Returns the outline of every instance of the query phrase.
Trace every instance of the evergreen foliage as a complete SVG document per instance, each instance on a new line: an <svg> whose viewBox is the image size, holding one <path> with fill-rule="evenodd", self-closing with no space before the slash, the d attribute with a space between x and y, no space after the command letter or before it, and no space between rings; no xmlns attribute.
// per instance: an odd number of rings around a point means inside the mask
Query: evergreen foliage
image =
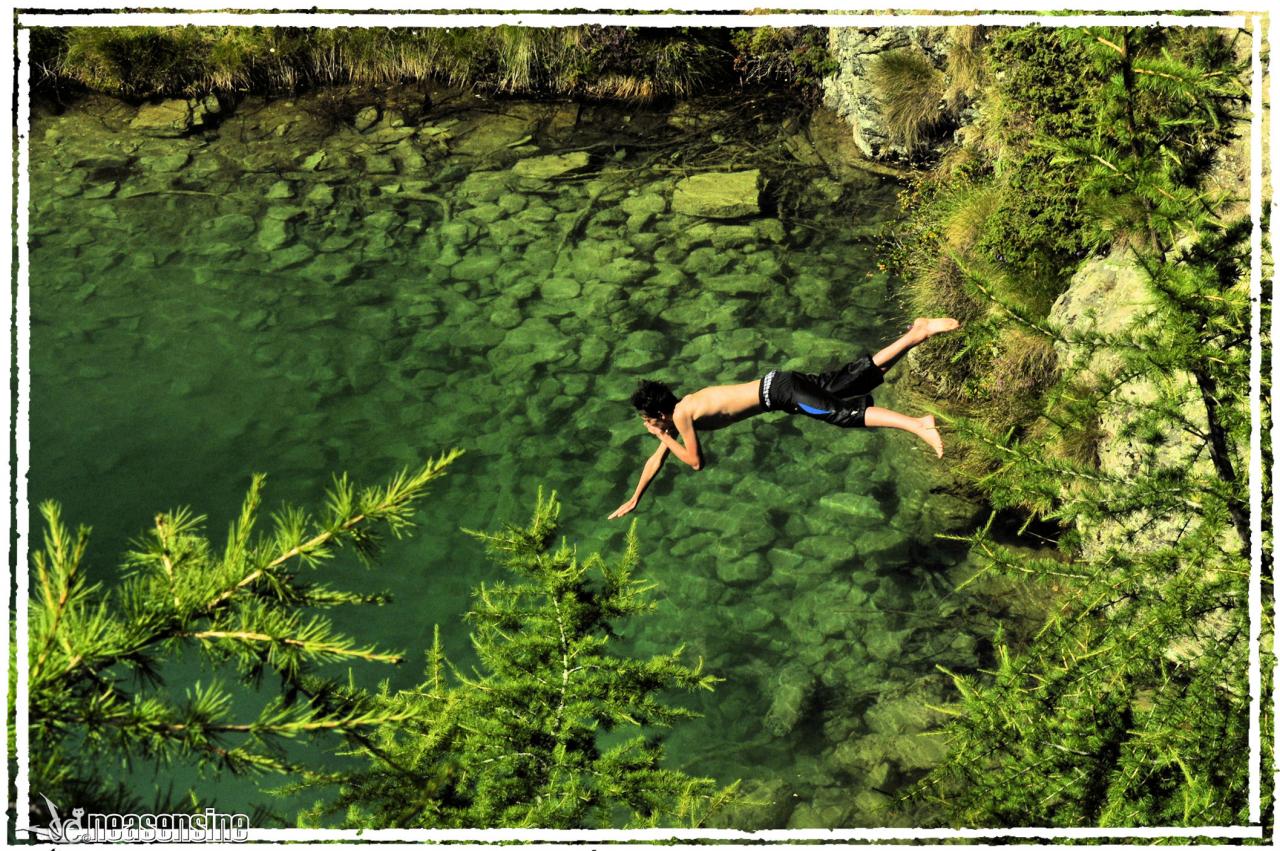
<svg viewBox="0 0 1280 851"><path fill-rule="evenodd" d="M1008 320L1005 305L1033 324L1040 324L1084 258L1138 238L1149 243L1147 216L1167 247L1178 237L1171 232L1184 205L1193 207L1192 228L1208 203L1191 188L1213 154L1227 140L1226 117L1243 93L1235 63L1221 33L1186 35L1175 29L1134 29L1123 46L1132 69L1135 98L1124 97L1124 74L1115 75L1119 53L1096 39L1096 29L1034 28L1000 30L985 50L988 82L975 123L965 130L964 144L950 151L931 174L916 182L903 199L908 220L895 238L894 261L907 282L912 311L925 315L955 315L974 331L912 355L916 372L941 396L979 411L995 429L1028 430L1054 375L1049 369L1035 388L993 380L1025 362L1027 340L1012 333L1030 326ZM974 470L981 471L1000 461L977 447L968 456ZM1116 186L1143 174L1143 186ZM979 327L974 322L986 316L993 320ZM1136 170L1135 149L1144 165Z"/></svg>
<svg viewBox="0 0 1280 851"><path fill-rule="evenodd" d="M282 743L329 734L356 738L401 718L394 708L357 700L336 700L337 685L314 672L323 663L354 660L397 663L401 658L338 633L323 611L338 605L384 603L379 595L346 592L306 578L346 547L369 564L386 534L398 537L411 528L416 503L459 453L454 451L429 462L416 472L404 471L382 486L357 489L344 477L336 479L322 511L314 515L292 506L275 511L269 531L256 531L266 477L257 474L221 549L204 535L202 518L185 509L157 515L153 525L125 557L121 581L108 590L85 575L89 529L69 530L53 501L40 506L47 525L43 548L34 554L29 641L31 788L52 798L103 812L136 811L137 801L115 770L132 761L160 764L182 761L202 769L243 775L294 770ZM268 673L278 679L280 690L254 717L240 717L232 689L216 681L192 683L182 695L165 682L166 665L194 652L220 669L234 664L241 688L255 688Z"/></svg>
<svg viewBox="0 0 1280 851"><path fill-rule="evenodd" d="M496 534L471 533L485 541L489 554L512 574L511 581L478 588L467 619L483 670L464 675L447 661L437 633L421 686L392 694L385 683L376 703L377 711L406 720L381 728L373 741L355 750L369 765L358 771L311 778L303 787L336 783L340 788L335 802L313 808L303 824L320 825L328 814L340 811L347 827L609 827L624 821L632 827L677 823L698 826L734 797L736 785L718 790L714 782L662 767L661 740L644 733L622 738L625 729L663 727L693 713L663 700L663 691L711 689L717 679L681 661L681 650L642 659L629 658L611 650L612 623L652 609L647 593L653 587L633 576L639 558L633 525L623 556L612 565L596 554L581 561L567 543L554 544L560 507L553 496L545 501L541 495L528 527L509 527Z"/></svg>
<svg viewBox="0 0 1280 851"><path fill-rule="evenodd" d="M943 802L953 822L965 824L1086 826L1241 824L1247 820L1248 507L1249 385L1248 221L1230 212L1232 201L1198 189L1197 180L1243 92L1232 65L1209 65L1164 49L1169 37L1156 30L1095 28L1053 32L1062 50L1089 63L1069 86L1088 80L1081 109L1030 127L1027 144L1050 153L1052 164L1099 226L1075 231L1093 251L1121 246L1149 289L1150 304L1121 332L1062 331L1034 305L1001 297L1021 280L1015 270L948 251L967 296L990 311L975 329L978 345L1013 334L1037 336L1058 349L1058 368L1016 428L979 417L954 417L953 429L988 460L978 484L997 506L1061 527L1060 554L1030 561L997 544L988 526L967 539L985 561L985 571L1041 577L1060 591L1060 602L1041 631L1023 647L998 642L995 668L982 678L952 675L962 697L953 714L949 760L918 791ZM1063 452L1076 434L1105 420L1112 425L1112 463L1099 466L1096 454Z"/></svg>

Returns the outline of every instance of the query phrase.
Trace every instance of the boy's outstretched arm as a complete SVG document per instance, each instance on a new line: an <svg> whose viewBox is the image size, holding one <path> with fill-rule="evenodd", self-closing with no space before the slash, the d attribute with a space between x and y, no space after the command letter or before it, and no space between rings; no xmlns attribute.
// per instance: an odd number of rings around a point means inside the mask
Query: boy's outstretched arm
<svg viewBox="0 0 1280 851"><path fill-rule="evenodd" d="M645 464L639 481L632 497L610 515L608 519L613 519L624 516L635 508L639 500L651 481L660 469L669 451L665 445L660 445L656 451L649 457Z"/></svg>

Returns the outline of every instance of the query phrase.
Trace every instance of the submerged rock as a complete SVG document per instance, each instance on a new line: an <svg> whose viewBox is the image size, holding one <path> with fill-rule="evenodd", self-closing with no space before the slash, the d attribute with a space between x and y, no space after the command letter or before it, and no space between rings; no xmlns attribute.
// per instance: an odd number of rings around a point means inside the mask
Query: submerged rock
<svg viewBox="0 0 1280 851"><path fill-rule="evenodd" d="M451 268L451 275L455 280L472 281L488 277L494 274L502 263L501 256L494 254L469 253Z"/></svg>
<svg viewBox="0 0 1280 851"><path fill-rule="evenodd" d="M790 785L780 778L750 779L743 782L739 796L722 811L713 816L710 826L750 831L775 828L786 824L798 800Z"/></svg>
<svg viewBox="0 0 1280 851"><path fill-rule="evenodd" d="M543 181L575 172L585 168L589 161L588 153L582 151L565 154L541 156L524 159L516 163L512 170L517 175L523 178Z"/></svg>
<svg viewBox="0 0 1280 851"><path fill-rule="evenodd" d="M366 139L369 143L377 145L390 145L406 141L415 135L417 131L410 127L381 127L366 135ZM397 152L403 152L407 149L397 148Z"/></svg>
<svg viewBox="0 0 1280 851"><path fill-rule="evenodd" d="M878 523L885 521L884 511L878 502L872 497L864 494L844 492L822 496L819 502L822 507L869 522Z"/></svg>
<svg viewBox="0 0 1280 851"><path fill-rule="evenodd" d="M317 184L309 190L304 199L304 202L323 208L331 207L334 202L334 195L333 188L327 184Z"/></svg>
<svg viewBox="0 0 1280 851"><path fill-rule="evenodd" d="M756 584L768 574L768 567L764 558L758 554L753 553L748 555L735 557L727 554L717 561L716 573L722 582L731 585L746 586Z"/></svg>
<svg viewBox="0 0 1280 851"><path fill-rule="evenodd" d="M482 116L465 127L461 125L454 129L455 141L452 146L453 151L464 155L477 156L489 155L503 150L520 143L530 137L537 125L536 119L512 114L491 114Z"/></svg>
<svg viewBox="0 0 1280 851"><path fill-rule="evenodd" d="M73 197L79 195L83 190L85 181L88 175L85 169L77 169L60 173L52 184L53 192L61 197Z"/></svg>
<svg viewBox="0 0 1280 851"><path fill-rule="evenodd" d="M82 194L83 199L95 200L108 198L114 195L119 188L119 184L115 181L108 181L108 182L95 185L86 188Z"/></svg>
<svg viewBox="0 0 1280 851"><path fill-rule="evenodd" d="M266 268L272 271L277 271L299 265L315 256L315 251L305 244L296 243L285 248L271 252Z"/></svg>
<svg viewBox="0 0 1280 851"><path fill-rule="evenodd" d="M174 138L182 136L203 125L209 112L208 107L198 102L172 99L153 104L144 104L129 125L130 129L148 136L163 138Z"/></svg>
<svg viewBox="0 0 1280 851"><path fill-rule="evenodd" d="M181 151L173 153L139 157L138 163L141 170L159 173L171 173L179 171L186 166L190 158L188 153Z"/></svg>
<svg viewBox="0 0 1280 851"><path fill-rule="evenodd" d="M621 201L619 205L622 211L630 217L647 215L651 217L665 213L667 208L667 200L664 194L666 188L661 184L655 184L640 190L636 190Z"/></svg>
<svg viewBox="0 0 1280 851"><path fill-rule="evenodd" d="M369 154L364 157L365 165L365 170L370 174L397 174L397 166L395 161L391 156L383 154Z"/></svg>
<svg viewBox="0 0 1280 851"><path fill-rule="evenodd" d="M552 300L562 300L575 299L581 294L582 288L578 282L569 278L552 278L543 282L540 287L541 293L544 298Z"/></svg>
<svg viewBox="0 0 1280 851"><path fill-rule="evenodd" d="M708 218L739 218L760 213L760 170L753 169L749 171L709 173L696 175L683 179L676 184L672 197L671 208L673 212Z"/></svg>
<svg viewBox="0 0 1280 851"><path fill-rule="evenodd" d="M778 675L774 686L771 704L763 722L765 729L774 736L781 737L787 735L796 725L804 714L815 684L815 679L811 671L796 662L786 666Z"/></svg>
<svg viewBox="0 0 1280 851"><path fill-rule="evenodd" d="M282 247L290 241L290 235L287 223L283 220L275 218L266 218L260 225L257 236L257 245L265 251L273 251Z"/></svg>
<svg viewBox="0 0 1280 851"><path fill-rule="evenodd" d="M458 196L467 200L474 204L493 203L509 191L507 183L507 176L501 172L489 171L485 172L477 171L469 174L458 187L455 191Z"/></svg>
<svg viewBox="0 0 1280 851"><path fill-rule="evenodd" d="M286 180L279 180L274 182L265 197L269 200L279 200L292 199L294 194L292 184Z"/></svg>
<svg viewBox="0 0 1280 851"><path fill-rule="evenodd" d="M762 276L739 273L704 277L701 282L704 287L712 292L727 293L732 295L745 294L760 295L768 292L775 285L772 281Z"/></svg>
<svg viewBox="0 0 1280 851"><path fill-rule="evenodd" d="M354 127L357 131L362 132L374 126L377 122L379 117L379 113L376 107L369 106L360 110L356 115L354 121Z"/></svg>
<svg viewBox="0 0 1280 851"><path fill-rule="evenodd" d="M236 213L232 213L209 220L205 224L203 237L206 241L213 242L237 243L248 239L257 229L257 224L253 218L247 215Z"/></svg>

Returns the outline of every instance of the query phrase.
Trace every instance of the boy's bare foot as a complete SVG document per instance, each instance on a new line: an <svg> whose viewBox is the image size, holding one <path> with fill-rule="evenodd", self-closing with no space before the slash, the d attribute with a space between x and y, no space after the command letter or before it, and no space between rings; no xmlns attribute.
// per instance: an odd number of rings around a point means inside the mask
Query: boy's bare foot
<svg viewBox="0 0 1280 851"><path fill-rule="evenodd" d="M943 444L933 414L918 418L921 426L917 433L936 453L939 458L943 458Z"/></svg>
<svg viewBox="0 0 1280 851"><path fill-rule="evenodd" d="M959 328L960 324L955 318L944 317L930 318L923 317L915 319L910 330L918 335L921 340L929 338L935 334L948 332Z"/></svg>

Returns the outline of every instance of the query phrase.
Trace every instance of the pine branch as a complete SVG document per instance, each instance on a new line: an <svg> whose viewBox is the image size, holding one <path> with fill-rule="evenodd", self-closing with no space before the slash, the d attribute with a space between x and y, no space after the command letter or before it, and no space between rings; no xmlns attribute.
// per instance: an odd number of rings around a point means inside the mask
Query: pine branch
<svg viewBox="0 0 1280 851"><path fill-rule="evenodd" d="M251 631L202 630L177 633L179 637L193 638L201 641L214 640L230 640L248 642L260 642L283 645L300 649L310 655L321 657L330 657L356 658L368 661L377 661L398 664L403 661L403 656L396 654L384 654L365 649L352 649L340 643L309 641Z"/></svg>
<svg viewBox="0 0 1280 851"><path fill-rule="evenodd" d="M337 481L330 497L330 508L345 508L345 512L333 516L328 527L305 541L289 548L275 556L269 563L248 573L230 588L217 595L207 604L206 609L211 610L223 604L238 592L252 584L274 569L296 558L304 560L328 557L328 545L340 543L351 536L352 531L367 521L378 520L388 522L394 532L408 526L407 515L409 504L424 492L430 482L444 474L445 468L462 454L462 450L454 450L427 463L413 478L402 473L383 491L366 491L367 499L362 501L361 513L353 513L345 477Z"/></svg>
<svg viewBox="0 0 1280 851"><path fill-rule="evenodd" d="M378 523L397 536L409 528L414 503L457 455L455 451L428 463L417 474L399 473L383 488L368 488L356 496L350 516L331 517L328 527L308 532L300 510L287 509L278 516L275 537L253 543L253 529L265 478L255 476L220 558L213 555L201 528L204 519L185 509L157 516L151 529L124 558L125 582L106 596L84 582L81 566L89 530L81 528L73 540L64 528L56 504L42 505L47 523L44 551L33 554L36 577L32 610L32 743L37 753L55 755L78 770L91 764L95 753L163 762L182 757L201 765L238 772L288 770L290 763L276 741L332 731L358 741L362 730L380 730L420 716L419 708L407 705L377 706L352 696L334 701L305 674L307 664L337 659L395 663L402 657L360 645L335 631L324 617L302 618L300 606L384 601L380 595L354 594L298 583L288 563L313 563L344 542L356 542L365 557L374 538L368 525ZM237 659L246 683L255 684L264 663L274 666L291 692L288 701L277 698L252 721L233 720L229 695L219 687L197 684L185 705L174 705L145 690L160 685L161 664L172 649L187 639L206 649L215 663ZM53 767L35 777L49 791L74 780L74 771ZM143 688L131 696L119 687L131 672ZM247 744L233 747L223 741L227 736L247 736ZM68 742L84 745L81 753L67 753ZM252 585L256 594L237 594ZM54 765L38 758L33 766ZM293 536L290 546L276 546Z"/></svg>
<svg viewBox="0 0 1280 851"><path fill-rule="evenodd" d="M48 500L39 506L47 525L44 540L44 553L38 552L34 555L37 577L37 591L44 606L44 618L37 618L37 628L42 628L45 632L41 647L29 673L29 680L38 681L54 641L60 641L68 656L72 655L71 647L60 630L66 609L77 599L94 591L99 586L85 587L80 567L87 545L89 529L83 526L78 527L74 543L70 541L62 524L59 505ZM39 622L47 619L47 626Z"/></svg>

